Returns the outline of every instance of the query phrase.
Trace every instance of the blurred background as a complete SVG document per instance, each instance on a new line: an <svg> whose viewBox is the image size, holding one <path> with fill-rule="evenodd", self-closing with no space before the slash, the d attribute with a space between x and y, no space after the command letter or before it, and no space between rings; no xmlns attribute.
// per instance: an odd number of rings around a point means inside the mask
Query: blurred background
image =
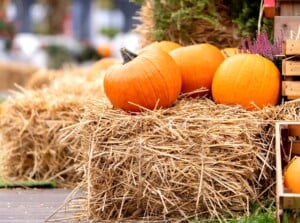
<svg viewBox="0 0 300 223"><path fill-rule="evenodd" d="M68 63L84 64L106 57L120 57L119 49L124 46L134 51L140 48L137 34L131 31L137 26L138 22L136 18L140 6L129 0L20 0L0 0L0 60L5 61L13 61L22 62L43 68L60 68L63 64Z"/></svg>

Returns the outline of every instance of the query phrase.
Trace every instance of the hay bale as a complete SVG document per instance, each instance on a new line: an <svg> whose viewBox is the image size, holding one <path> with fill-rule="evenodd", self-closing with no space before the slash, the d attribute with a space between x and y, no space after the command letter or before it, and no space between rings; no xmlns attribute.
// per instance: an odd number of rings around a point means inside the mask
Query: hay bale
<svg viewBox="0 0 300 223"><path fill-rule="evenodd" d="M209 19L205 19L200 15L198 14L188 19L180 21L182 23L174 22L170 22L169 24L165 24L165 28L162 39L155 38L155 33L160 33L161 31L157 27L162 24L166 23L166 18L162 16L156 16L157 10L161 10L163 6L163 11L168 13L175 12L180 13L178 8L176 8L175 3L161 2L157 5L155 0L145 0L138 14L137 19L139 22L134 31L141 36L140 41L142 46L145 46L155 41L166 40L176 41L182 45L189 45L199 43L210 43L215 45L220 48L223 48L235 46L240 46L241 38L238 36L236 26L234 25L230 16L229 8L224 1L219 1L215 2L216 11L219 13L218 20L219 25L212 21L214 16L211 15L209 11L205 10L202 12L205 18L205 14L212 17ZM188 4L190 7L195 6L196 2L187 1L183 1L181 5Z"/></svg>
<svg viewBox="0 0 300 223"><path fill-rule="evenodd" d="M0 127L2 139L2 148L5 153L1 160L1 174L6 178L10 180L22 180L26 179L41 180L56 180L59 187L70 187L74 186L76 182L80 181L82 173L75 171L81 144L80 139L71 134L69 127L78 124L84 110L85 103L91 98L100 98L104 96L102 81L88 81L85 73L86 69L75 67L72 67L59 70L41 70L35 73L36 82L32 81L32 85L28 85L28 89L19 88L19 91L14 93L11 98L5 101L1 106Z"/></svg>
<svg viewBox="0 0 300 223"><path fill-rule="evenodd" d="M2 105L3 110L0 117L1 145L1 152L3 155L1 158L1 176L9 180L56 180L58 187L71 187L81 180L81 175L76 171L74 166L78 157L76 151L80 146L80 139L71 136L67 137L69 132L63 130L78 123L83 112L85 100L77 95L63 94L59 91L41 90L39 91L25 91L14 96L14 98L7 99Z"/></svg>
<svg viewBox="0 0 300 223"><path fill-rule="evenodd" d="M4 62L0 62L0 89L1 91L5 91L13 89L16 89L15 85L23 86L24 87L33 74L38 70L38 68L34 66L26 64L14 62L6 62L2 61Z"/></svg>
<svg viewBox="0 0 300 223"><path fill-rule="evenodd" d="M104 97L105 95L103 87L103 78L96 78L91 81L88 76L90 69L83 67L72 66L70 67L65 67L62 69L57 70L47 69L37 71L32 77L26 86L26 89L32 90L36 90L46 88L51 89L51 91L58 91L64 94L75 94L80 96L87 95L92 95L96 97Z"/></svg>
<svg viewBox="0 0 300 223"><path fill-rule="evenodd" d="M196 217L216 217L220 219L240 213L248 213L250 202L262 200L262 194L270 188L270 180L274 170L274 148L269 145L273 143L273 117L277 115L276 110L269 108L254 112L248 112L238 106L215 105L210 99L182 99L172 108L131 115L111 108L102 101L96 101L86 106L85 113L78 133L82 139L83 147L90 149L88 159L81 166L85 166L86 200L83 209L87 219L94 221L106 222L117 221L162 221L183 220L192 219ZM86 148L82 153L88 152Z"/></svg>
<svg viewBox="0 0 300 223"><path fill-rule="evenodd" d="M27 89L34 90L43 88L48 87L55 78L61 74L62 73L54 70L41 69L34 73L30 79L28 81L25 87Z"/></svg>

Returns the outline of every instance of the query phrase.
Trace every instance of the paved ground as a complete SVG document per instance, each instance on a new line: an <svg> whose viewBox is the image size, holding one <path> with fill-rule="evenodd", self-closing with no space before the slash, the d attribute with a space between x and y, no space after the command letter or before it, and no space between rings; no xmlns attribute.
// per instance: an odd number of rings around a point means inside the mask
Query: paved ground
<svg viewBox="0 0 300 223"><path fill-rule="evenodd" d="M59 208L65 203L65 200L71 192L71 190L59 189L0 189L0 223L30 223L53 222L75 222L79 222L70 220L70 216L72 216L69 212L65 212L63 208ZM58 208L59 212L56 212Z"/></svg>

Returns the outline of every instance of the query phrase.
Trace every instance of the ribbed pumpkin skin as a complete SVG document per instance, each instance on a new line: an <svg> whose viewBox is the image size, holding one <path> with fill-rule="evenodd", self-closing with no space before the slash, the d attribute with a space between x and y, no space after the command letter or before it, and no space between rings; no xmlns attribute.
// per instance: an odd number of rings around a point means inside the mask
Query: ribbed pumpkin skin
<svg viewBox="0 0 300 223"><path fill-rule="evenodd" d="M172 50L170 54L173 58L180 68L182 79L182 92L187 93L191 92L203 87L207 88L209 91L211 88L212 80L215 72L218 67L223 61L224 57L220 49L219 49L213 45L206 43L201 44L197 44L183 47Z"/></svg>
<svg viewBox="0 0 300 223"><path fill-rule="evenodd" d="M104 89L107 96L111 103L115 106L129 112L137 112L142 110L137 106L129 103L133 103L149 109L160 108L166 108L172 105L177 99L180 93L181 85L181 77L179 69L176 65L175 61L164 51L156 47L152 47L151 49L147 50L129 62L123 65L115 65L106 72L104 79Z"/></svg>
<svg viewBox="0 0 300 223"><path fill-rule="evenodd" d="M259 55L251 54L237 54L226 59L218 68L214 76L212 86L212 93L213 99L216 103L229 104L238 104L249 110L253 110L255 106L251 105L252 101L257 106L261 108L267 105L276 105L278 101L280 93L280 72L273 62Z"/></svg>

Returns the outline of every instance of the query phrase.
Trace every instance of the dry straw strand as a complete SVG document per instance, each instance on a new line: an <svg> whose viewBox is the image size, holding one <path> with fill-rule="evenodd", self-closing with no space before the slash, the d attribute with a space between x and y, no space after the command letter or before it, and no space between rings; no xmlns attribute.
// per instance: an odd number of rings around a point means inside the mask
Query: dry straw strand
<svg viewBox="0 0 300 223"><path fill-rule="evenodd" d="M130 114L108 107L104 108L102 102L95 101L87 104L81 126L78 132L86 145L93 145L93 150L88 157L89 165L87 175L87 186L88 190L86 207L89 211L87 218L96 221L116 221L149 220L153 221L162 220L188 219L192 217L216 217L221 220L226 216L249 212L249 202L261 199L267 193L261 194L268 182L273 169L271 146L273 134L267 129L273 129L274 117L279 115L275 108L267 108L260 111L248 112L238 106L215 105L210 99L190 99L182 98L171 108L162 110L148 111L138 114Z"/></svg>

